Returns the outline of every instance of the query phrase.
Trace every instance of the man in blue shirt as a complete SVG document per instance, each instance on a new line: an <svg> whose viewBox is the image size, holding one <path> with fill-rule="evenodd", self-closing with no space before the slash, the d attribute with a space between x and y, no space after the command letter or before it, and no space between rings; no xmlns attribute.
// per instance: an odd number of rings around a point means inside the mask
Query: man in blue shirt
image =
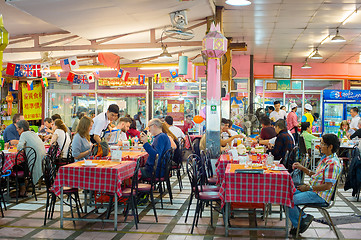
<svg viewBox="0 0 361 240"><path fill-rule="evenodd" d="M9 144L12 145L17 145L19 140L20 136L15 125L17 122L24 119L23 115L19 113L13 115L13 123L7 127L4 131L3 138L4 136L4 142Z"/></svg>
<svg viewBox="0 0 361 240"><path fill-rule="evenodd" d="M142 178L150 178L152 175L153 169L155 162L156 155L158 154L158 158L159 160L163 159L163 156L167 150L171 149L171 144L169 138L166 134L162 132L162 122L158 119L153 119L148 123L149 132L154 136L153 143L149 145L147 136L143 131L140 136L140 140L145 144L143 146L149 155L149 156L146 162L145 167L141 168ZM157 165L156 173L157 176L161 175L163 178L166 163L162 161L162 169L160 169L160 164Z"/></svg>

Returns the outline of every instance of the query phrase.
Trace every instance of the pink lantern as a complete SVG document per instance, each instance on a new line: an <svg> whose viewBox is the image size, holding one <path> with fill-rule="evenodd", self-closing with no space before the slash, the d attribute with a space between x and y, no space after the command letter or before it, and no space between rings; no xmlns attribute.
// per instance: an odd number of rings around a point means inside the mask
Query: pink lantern
<svg viewBox="0 0 361 240"><path fill-rule="evenodd" d="M204 53L207 57L212 58L219 58L227 52L227 46L228 48L227 41L227 40L220 31L219 23L216 27L213 22L212 24L209 33L203 38L202 45L202 53Z"/></svg>

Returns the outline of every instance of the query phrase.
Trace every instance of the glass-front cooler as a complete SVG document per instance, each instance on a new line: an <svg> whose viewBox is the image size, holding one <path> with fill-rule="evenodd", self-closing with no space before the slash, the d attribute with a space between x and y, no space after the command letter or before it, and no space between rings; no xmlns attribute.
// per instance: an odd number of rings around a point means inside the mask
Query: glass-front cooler
<svg viewBox="0 0 361 240"><path fill-rule="evenodd" d="M341 123L343 119L344 107L343 103L324 103L324 118L323 122L324 126L323 131L325 133L332 133L337 134L338 131L340 127L340 123Z"/></svg>

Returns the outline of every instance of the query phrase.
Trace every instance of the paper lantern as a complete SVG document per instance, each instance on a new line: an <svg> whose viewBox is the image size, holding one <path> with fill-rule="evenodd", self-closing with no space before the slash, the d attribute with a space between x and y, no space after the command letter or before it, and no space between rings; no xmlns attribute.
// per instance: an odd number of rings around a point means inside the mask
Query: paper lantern
<svg viewBox="0 0 361 240"><path fill-rule="evenodd" d="M179 59L179 68L178 75L187 75L188 65L188 57L186 56L180 56Z"/></svg>
<svg viewBox="0 0 361 240"><path fill-rule="evenodd" d="M227 39L221 34L219 25L215 26L216 25L212 24L209 33L203 38L202 45L202 53L204 53L207 57L212 58L219 58L227 52Z"/></svg>
<svg viewBox="0 0 361 240"><path fill-rule="evenodd" d="M194 115L193 121L197 124L199 124L203 122L204 120L202 116L198 115L196 115L195 117Z"/></svg>

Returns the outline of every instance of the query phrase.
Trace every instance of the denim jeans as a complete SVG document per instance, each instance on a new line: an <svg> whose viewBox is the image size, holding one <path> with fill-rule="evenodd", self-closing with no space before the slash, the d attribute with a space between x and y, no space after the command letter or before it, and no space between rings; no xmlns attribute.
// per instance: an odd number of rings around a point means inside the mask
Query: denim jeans
<svg viewBox="0 0 361 240"><path fill-rule="evenodd" d="M297 190L296 191L293 196L294 203L294 207L293 208L289 208L289 217L293 226L293 227L297 228L299 215L301 211L298 205L311 204L311 203L324 204L327 206L327 202L316 193L312 191L300 192L302 191Z"/></svg>

